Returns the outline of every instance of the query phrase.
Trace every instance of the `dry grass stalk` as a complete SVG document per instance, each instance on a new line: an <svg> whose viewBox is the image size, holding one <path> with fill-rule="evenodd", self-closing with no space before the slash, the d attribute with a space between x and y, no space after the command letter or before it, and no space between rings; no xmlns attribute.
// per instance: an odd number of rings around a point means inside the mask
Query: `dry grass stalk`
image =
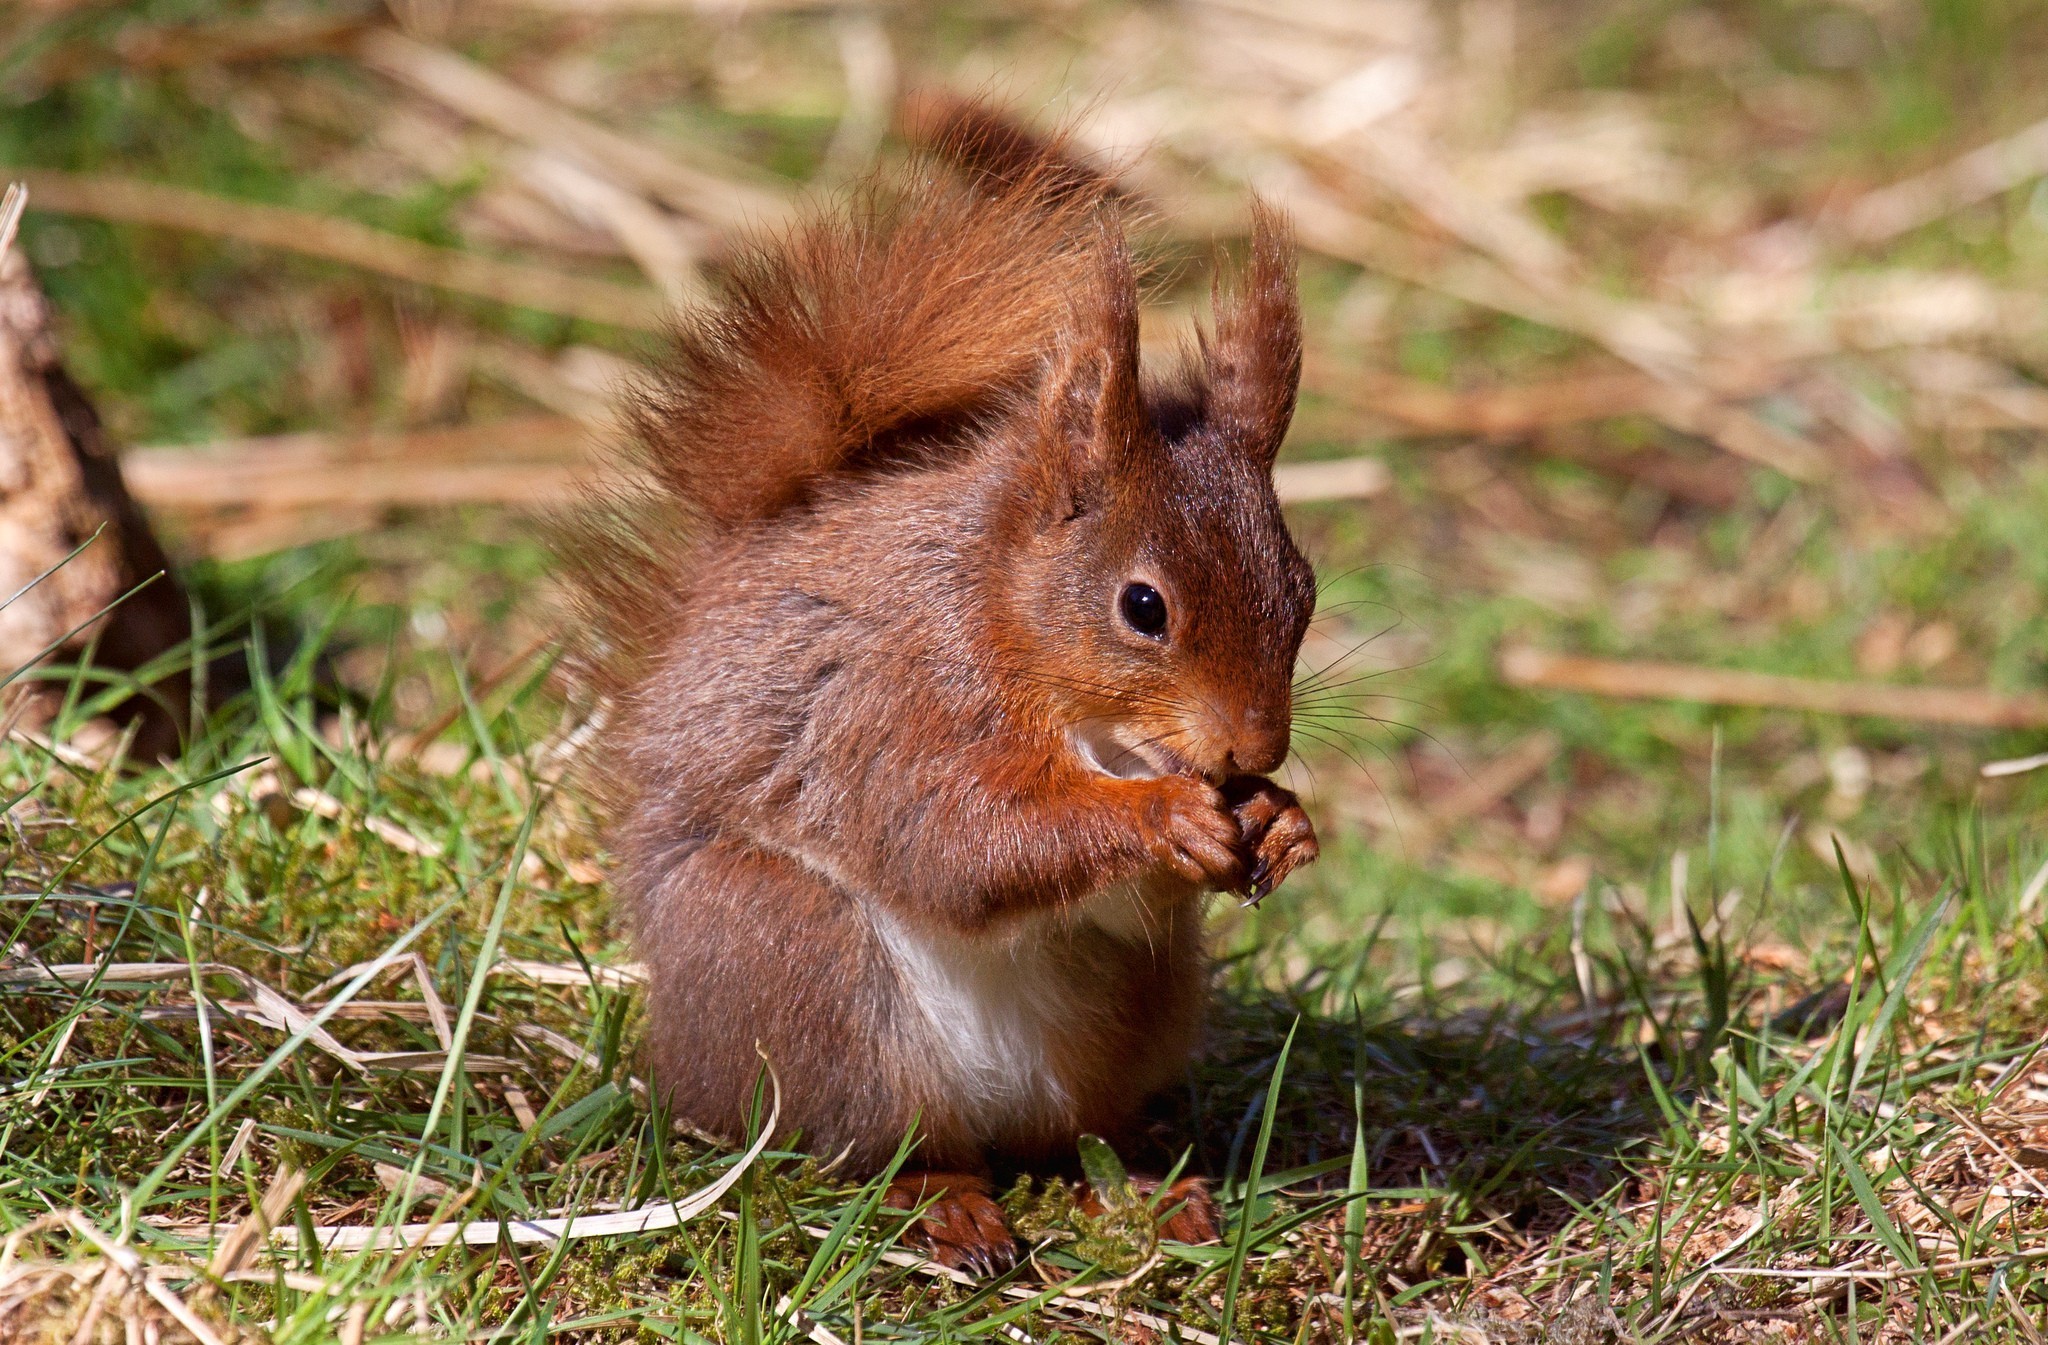
<svg viewBox="0 0 2048 1345"><path fill-rule="evenodd" d="M365 34L355 53L366 66L501 134L539 150L579 160L620 185L644 193L683 214L728 230L779 218L787 207L782 197L768 190L687 165L650 146L587 120L461 56L385 29Z"/></svg>
<svg viewBox="0 0 2048 1345"><path fill-rule="evenodd" d="M482 343L473 354L472 370L542 407L582 422L608 437L621 433L620 393L640 375L639 367L617 355L589 347L572 347L553 360L533 349L507 341Z"/></svg>
<svg viewBox="0 0 2048 1345"><path fill-rule="evenodd" d="M1425 854L1461 824L1483 814L1542 773L1559 754L1562 744L1554 733L1541 729L1520 739L1469 775L1453 792L1430 807L1425 817L1406 837L1415 856Z"/></svg>
<svg viewBox="0 0 2048 1345"><path fill-rule="evenodd" d="M542 985L583 987L594 983L612 989L632 989L645 984L647 977L645 965L636 961L604 965L592 965L587 971L583 966L502 957L492 968L492 974L511 974Z"/></svg>
<svg viewBox="0 0 2048 1345"><path fill-rule="evenodd" d="M1990 762L1979 768L1982 778L1997 778L2025 773L2048 766L2048 753L2040 753L2024 757Z"/></svg>
<svg viewBox="0 0 2048 1345"><path fill-rule="evenodd" d="M1508 684L1526 688L1580 692L1626 698L1664 699L1950 724L1986 728L2048 728L2048 693L2001 693L1977 688L1887 685L1863 682L1839 682L1669 663L1633 662L1554 654L1525 646L1504 650L1500 660L1501 675Z"/></svg>
<svg viewBox="0 0 2048 1345"><path fill-rule="evenodd" d="M111 176L36 169L16 172L29 186L35 209L126 223L191 231L335 262L407 282L632 330L659 330L663 308L656 294L632 286L430 245L341 218L256 202L234 200L172 185Z"/></svg>
<svg viewBox="0 0 2048 1345"><path fill-rule="evenodd" d="M567 215L581 223L593 224L610 232L624 250L671 303L679 305L704 298L706 289L698 269L699 259L675 219L635 193L618 186L608 178L585 169L577 160L550 153L534 153L523 168L524 177Z"/></svg>
<svg viewBox="0 0 2048 1345"><path fill-rule="evenodd" d="M1809 442L1772 426L1707 386L1692 371L1700 357L1693 339L1649 306L1620 303L1584 289L1546 295L1487 259L1468 256L1451 265L1435 266L1423 260L1412 239L1351 211L1319 188L1303 183L1285 197L1304 244L1313 250L1470 303L1592 339L1661 384L1649 411L1670 426L1797 481L1814 483L1829 474L1825 455Z"/></svg>
<svg viewBox="0 0 2048 1345"><path fill-rule="evenodd" d="M129 24L117 34L110 47L85 41L59 47L38 62L25 79L25 87L39 90L83 77L113 61L129 70L165 71L201 65L233 65L340 50L380 19L374 10L338 14L290 13L254 16L216 22L177 24Z"/></svg>
<svg viewBox="0 0 2048 1345"><path fill-rule="evenodd" d="M197 1279L198 1267L175 1260L147 1260L124 1242L110 1239L75 1209L44 1215L11 1233L0 1256L0 1341L68 1341L73 1345L129 1345L142 1340L168 1345L226 1345L262 1337L229 1321L201 1314L170 1288L169 1281ZM19 1256L24 1243L44 1240L64 1231L99 1254L62 1260Z"/></svg>
<svg viewBox="0 0 2048 1345"><path fill-rule="evenodd" d="M1276 493L1283 504L1375 498L1385 493L1393 483L1391 470L1378 458L1361 456L1326 461L1287 463L1276 466L1273 475Z"/></svg>
<svg viewBox="0 0 2048 1345"><path fill-rule="evenodd" d="M582 16L591 14L626 15L691 14L733 17L745 15L794 14L841 10L846 7L843 0L489 0L491 4L510 9L525 9ZM865 0L866 8L888 8L887 0Z"/></svg>
<svg viewBox="0 0 2048 1345"><path fill-rule="evenodd" d="M18 183L8 183L4 198L0 200L0 254L5 254L12 246L27 205L26 190Z"/></svg>
<svg viewBox="0 0 2048 1345"><path fill-rule="evenodd" d="M590 471L569 465L540 463L487 464L381 463L367 471L361 467L268 466L245 478L214 478L218 465L199 463L182 470L152 470L148 475L138 474L138 495L153 507L175 510L251 507L272 510L327 508L441 507L466 504L533 505L557 504L574 498L579 485L590 478Z"/></svg>
<svg viewBox="0 0 2048 1345"><path fill-rule="evenodd" d="M1868 245L1887 242L1948 215L2000 195L2048 172L2048 119L1980 147L1930 171L1872 191L1858 198L1831 222L1833 233L1847 243Z"/></svg>
<svg viewBox="0 0 2048 1345"><path fill-rule="evenodd" d="M281 1167L255 1208L237 1224L217 1246L209 1265L209 1274L218 1280L241 1270L268 1238L271 1231L282 1222L305 1183L305 1172L288 1164Z"/></svg>
<svg viewBox="0 0 2048 1345"><path fill-rule="evenodd" d="M454 1217L470 1193L455 1197L425 1223L401 1225L339 1225L316 1228L315 1236L326 1251L397 1250L442 1246L457 1243L474 1246L554 1244L588 1237L639 1236L680 1226L714 1209L766 1151L775 1133L781 1105L780 1081L769 1063L770 1105L759 1135L720 1178L681 1201L655 1201L631 1210L503 1221L458 1221ZM273 1231L273 1241L286 1246L298 1246L298 1229L282 1226Z"/></svg>
<svg viewBox="0 0 2048 1345"><path fill-rule="evenodd" d="M1447 169L1441 155L1413 136L1391 130L1371 129L1354 136L1350 143L1359 152L1354 160L1379 184L1433 223L1476 250L1491 257L1538 290L1563 291L1583 268L1556 238L1519 209L1476 194Z"/></svg>
<svg viewBox="0 0 2048 1345"><path fill-rule="evenodd" d="M243 508L271 513L293 510L464 505L557 506L568 502L599 473L587 426L564 416L536 418L399 435L334 436L315 434L266 437L193 447L161 446L130 450L123 463L136 496L152 508L187 512ZM1377 458L1361 457L1325 462L1284 464L1275 471L1276 486L1283 502L1373 498L1391 486L1391 473Z"/></svg>
<svg viewBox="0 0 2048 1345"><path fill-rule="evenodd" d="M846 103L817 175L824 182L842 181L865 169L887 133L900 82L899 67L887 30L870 11L850 8L835 15L833 23L846 83Z"/></svg>
<svg viewBox="0 0 2048 1345"><path fill-rule="evenodd" d="M1653 418L1668 405L1669 389L1641 372L1607 368L1530 383L1460 391L1382 371L1342 369L1327 360L1310 360L1307 372L1307 390L1340 401L1348 410L1369 418L1381 432L1477 438L1493 442L1519 442L1536 452L1645 484L1668 495L1717 509L1734 505L1743 490L1742 476L1720 464L1691 461L1656 450L1614 450L1585 435L1552 433L1588 422L1638 416Z"/></svg>
<svg viewBox="0 0 2048 1345"><path fill-rule="evenodd" d="M163 446L134 449L124 455L123 466L139 499L159 509L198 510L250 507L267 511L326 506L560 502L590 458L589 428L567 417L539 416L499 422L401 434L269 436L197 446Z"/></svg>
<svg viewBox="0 0 2048 1345"><path fill-rule="evenodd" d="M1654 415L1663 395L1662 386L1646 374L1631 370L1606 369L1557 377L1539 382L1461 391L1379 370L1341 368L1326 359L1311 359L1305 372L1308 391L1337 398L1358 412L1395 421L1409 431L1433 435L1466 435L1497 440L1521 438L1541 430L1611 418Z"/></svg>
<svg viewBox="0 0 2048 1345"><path fill-rule="evenodd" d="M191 977L230 979L251 997L246 1003L209 999L207 1009L287 1033L304 1034L309 1044L362 1075L375 1070L436 1074L447 1067L451 1055L446 1051L358 1052L346 1046L313 1022L313 1016L279 992L239 968L227 964L170 962L118 963L60 963L42 967L0 967L0 987L42 985L94 985L103 989L190 985ZM464 1055L463 1069L477 1073L499 1073L518 1068L517 1063L500 1057Z"/></svg>

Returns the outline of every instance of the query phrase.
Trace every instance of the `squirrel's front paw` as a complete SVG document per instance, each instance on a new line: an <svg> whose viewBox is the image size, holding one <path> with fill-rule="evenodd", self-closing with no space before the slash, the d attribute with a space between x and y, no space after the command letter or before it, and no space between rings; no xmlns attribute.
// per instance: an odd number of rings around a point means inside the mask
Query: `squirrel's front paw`
<svg viewBox="0 0 2048 1345"><path fill-rule="evenodd" d="M1248 875L1244 893L1255 904L1278 887L1290 873L1318 858L1319 846L1312 823L1292 792L1263 777L1239 776L1226 781L1222 793L1239 829L1239 848Z"/></svg>
<svg viewBox="0 0 2048 1345"><path fill-rule="evenodd" d="M1154 856L1160 863L1190 882L1224 891L1236 890L1247 881L1247 870L1240 843L1241 829L1220 792L1198 778L1171 774L1146 783L1155 791L1146 812Z"/></svg>

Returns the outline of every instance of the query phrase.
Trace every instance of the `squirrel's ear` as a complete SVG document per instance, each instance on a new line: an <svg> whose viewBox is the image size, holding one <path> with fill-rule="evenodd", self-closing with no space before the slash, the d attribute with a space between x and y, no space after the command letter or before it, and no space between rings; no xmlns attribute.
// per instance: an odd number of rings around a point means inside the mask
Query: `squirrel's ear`
<svg viewBox="0 0 2048 1345"><path fill-rule="evenodd" d="M1265 465L1273 463L1291 420L1300 381L1302 358L1301 322L1292 232L1284 216L1257 199L1253 201L1250 251L1243 272L1227 290L1219 288L1216 300L1216 331L1213 341L1203 344L1203 415L1208 424Z"/></svg>
<svg viewBox="0 0 2048 1345"><path fill-rule="evenodd" d="M1098 238L1099 265L1096 279L1079 303L1038 393L1038 414L1047 478L1056 490L1064 517L1078 516L1146 424L1139 388L1137 299L1135 278L1127 245L1114 221L1104 218Z"/></svg>

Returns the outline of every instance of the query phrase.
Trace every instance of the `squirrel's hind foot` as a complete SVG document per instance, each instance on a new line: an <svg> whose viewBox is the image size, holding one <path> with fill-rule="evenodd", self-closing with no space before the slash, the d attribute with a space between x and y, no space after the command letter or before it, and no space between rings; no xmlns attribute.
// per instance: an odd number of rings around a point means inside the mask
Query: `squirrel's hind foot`
<svg viewBox="0 0 2048 1345"><path fill-rule="evenodd" d="M1161 1216L1158 1226L1159 1236L1164 1240L1197 1245L1220 1241L1222 1234L1222 1213L1202 1177L1184 1177L1171 1185L1153 1201Z"/></svg>
<svg viewBox="0 0 2048 1345"><path fill-rule="evenodd" d="M1222 1233L1222 1215L1204 1177L1195 1176L1183 1177L1161 1190L1158 1179L1134 1174L1131 1178L1131 1186L1148 1201L1157 1218L1156 1231L1161 1240L1198 1245L1219 1241ZM1094 1190L1084 1183L1079 1188L1079 1206L1083 1213L1094 1218L1101 1218L1109 1211Z"/></svg>
<svg viewBox="0 0 2048 1345"><path fill-rule="evenodd" d="M993 1200L988 1180L974 1175L953 1173L909 1173L894 1179L884 1200L890 1207L907 1210L923 1207L923 1213L906 1233L905 1242L944 1267L992 1278L1015 1265L1019 1251L1002 1208Z"/></svg>

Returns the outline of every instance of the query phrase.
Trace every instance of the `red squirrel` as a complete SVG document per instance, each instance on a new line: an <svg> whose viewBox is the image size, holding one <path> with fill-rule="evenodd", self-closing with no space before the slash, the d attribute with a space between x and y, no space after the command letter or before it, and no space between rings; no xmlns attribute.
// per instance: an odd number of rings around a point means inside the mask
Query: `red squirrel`
<svg viewBox="0 0 2048 1345"><path fill-rule="evenodd" d="M666 359L632 401L634 456L653 487L585 528L579 569L596 679L611 705L602 770L615 794L616 887L650 974L647 1056L657 1090L677 1117L729 1138L743 1133L763 1053L784 1087L783 1131L854 1174L881 1170L913 1128L918 1142L891 1198L927 1211L911 1233L941 1262L987 1270L1007 1264L1015 1249L988 1182L992 1164L1070 1164L1081 1133L1127 1134L1142 1101L1190 1058L1206 994L1205 893L1264 894L1318 853L1314 829L1293 795L1267 778L1289 752L1292 671L1315 598L1314 574L1288 533L1270 478L1300 379L1300 320L1290 234L1278 214L1255 203L1248 259L1172 376L1140 379L1137 284L1113 189L1062 147L961 104L907 171L870 178L847 201L736 252L717 301L677 318ZM1214 1203L1192 1181L1176 1188L1164 1234L1193 1241L1215 1233Z"/></svg>

